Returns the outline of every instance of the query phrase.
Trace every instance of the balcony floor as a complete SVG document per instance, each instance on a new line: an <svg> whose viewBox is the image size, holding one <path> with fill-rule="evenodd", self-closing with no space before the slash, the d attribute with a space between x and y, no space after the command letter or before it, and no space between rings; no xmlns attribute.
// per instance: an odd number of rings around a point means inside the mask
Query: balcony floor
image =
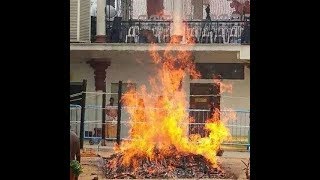
<svg viewBox="0 0 320 180"><path fill-rule="evenodd" d="M250 45L228 44L196 44L192 45L186 44L180 44L169 46L165 43L155 44L143 43L145 44L139 43L135 43L137 44L131 43L70 43L70 51L71 59L78 58L87 58L112 57L122 56L135 54L139 55L140 54L148 54L151 49L159 51L159 52L167 50L178 51L191 51L195 53L208 53L213 55L219 53L230 53L235 55L236 59L243 59L250 60ZM119 51L122 51L120 55Z"/></svg>

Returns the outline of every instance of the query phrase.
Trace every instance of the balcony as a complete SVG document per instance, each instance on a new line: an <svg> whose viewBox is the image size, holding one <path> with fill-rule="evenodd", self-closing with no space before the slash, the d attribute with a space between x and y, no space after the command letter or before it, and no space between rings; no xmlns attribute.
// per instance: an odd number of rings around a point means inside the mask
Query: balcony
<svg viewBox="0 0 320 180"><path fill-rule="evenodd" d="M183 41L185 43L191 42L199 44L233 44L240 45L244 44L246 45L250 44L250 20L247 19L242 21L238 20L221 20L205 21L207 20L199 21L186 21L182 22L189 28L184 28L183 31L184 36ZM106 42L109 43L157 43L169 43L172 36L172 31L173 21L159 20L140 20L118 21L120 22L106 20L106 36L107 34ZM95 42L96 26L96 21L95 17L91 17L91 42Z"/></svg>

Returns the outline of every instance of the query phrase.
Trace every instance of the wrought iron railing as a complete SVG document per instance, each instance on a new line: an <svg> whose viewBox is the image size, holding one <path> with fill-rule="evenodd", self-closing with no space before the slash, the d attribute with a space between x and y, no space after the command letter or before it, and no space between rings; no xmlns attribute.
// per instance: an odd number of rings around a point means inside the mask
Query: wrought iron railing
<svg viewBox="0 0 320 180"><path fill-rule="evenodd" d="M235 44L250 44L250 21L184 21L185 26L184 31L184 42L205 43L212 43ZM172 21L164 21L156 20L158 21L140 20L132 20L130 21L120 21L118 24L114 21L106 21L106 42L109 43L166 43L170 42L172 31ZM96 20L93 16L92 20L91 31L92 42L96 41L95 40L96 26Z"/></svg>

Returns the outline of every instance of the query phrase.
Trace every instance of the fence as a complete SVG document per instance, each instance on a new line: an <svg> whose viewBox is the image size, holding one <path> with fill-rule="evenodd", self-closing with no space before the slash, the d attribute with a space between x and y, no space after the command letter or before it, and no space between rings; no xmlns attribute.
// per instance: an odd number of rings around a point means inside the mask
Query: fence
<svg viewBox="0 0 320 180"><path fill-rule="evenodd" d="M185 24L187 25L188 29L185 30L185 36L194 38L195 39L186 41L191 41L197 43L218 43L229 44L227 43L236 44L243 44L250 43L250 31L249 33L250 27L249 28L250 21L186 21Z"/></svg>
<svg viewBox="0 0 320 180"><path fill-rule="evenodd" d="M122 95L122 83L120 80L118 88L118 93L108 93L86 92L84 87L82 92L70 95L70 97L80 96L78 94L82 94L80 98L70 100L70 102L81 101L81 105L70 104L70 128L80 136L82 146L83 144L83 139L88 139L91 145L98 142L102 139L111 140L115 140L119 143L121 139L129 139L130 121L129 122L130 117L126 108L134 108L132 107L122 107L120 100ZM232 138L227 140L222 144L233 145L245 145L249 147L250 111L230 110L221 110L220 115L221 121L224 122L229 129ZM188 129L188 135L195 134L199 134L204 137L206 133L204 128L206 121L209 117L211 111L204 109L190 109L186 111L189 113L189 117L191 117L196 121L187 123ZM107 106L105 101L112 98L117 99L118 103L117 105L109 103ZM101 100L101 106L93 105L84 105L87 104L98 104Z"/></svg>
<svg viewBox="0 0 320 180"><path fill-rule="evenodd" d="M225 124L228 128L231 135L231 139L227 140L222 144L231 145L239 145L250 146L249 141L250 115L250 111L239 111L221 110L221 119ZM101 120L93 120L87 116L84 123L84 139L89 140L90 144L94 144L99 142L102 138L103 123L105 126L105 139L115 141L117 138L117 123L116 119L107 118L104 124ZM209 110L193 109L189 109L189 116L194 118L195 122L188 123L188 134L200 134L202 137L205 136L205 120L209 118L210 113ZM129 107L122 107L121 115L122 119L120 122L121 129L120 134L120 139L125 140L129 140L129 132L131 124L129 121L129 115L125 109ZM94 111L104 109L99 106L88 105L85 108L87 112L85 113L88 115L93 114L88 111ZM80 120L72 120L71 121L72 117L70 123L73 129L80 129ZM117 110L117 106L108 106L109 110ZM233 116L234 119L228 120L229 116ZM80 131L74 131L78 133Z"/></svg>
<svg viewBox="0 0 320 180"><path fill-rule="evenodd" d="M114 105L113 106L109 104L104 108L101 106L94 105L90 105L104 100L101 99L109 100L110 98L118 99L118 97L113 97L119 93L109 93L87 92L82 92L79 94L86 94L80 98L75 100L80 101L85 97L87 104L82 110L80 105L76 105L70 104L70 124L71 130L75 132L79 136L81 137L80 129L81 125L81 112L84 111L83 133L83 137L81 141L85 140L89 140L90 144L97 142L104 136L106 140L112 140L116 138L109 138L115 134L116 136L116 132L110 132L111 127L114 127L117 123L117 113L118 107ZM106 113L111 113L111 116L105 116ZM71 100L71 103L75 101ZM112 128L116 130L116 128Z"/></svg>
<svg viewBox="0 0 320 180"><path fill-rule="evenodd" d="M228 128L231 135L231 138L225 141L223 144L236 145L243 145L248 146L250 145L249 140L250 118L250 111L240 110L222 110L220 113L220 117L222 122L224 122L226 127ZM189 115L195 119L195 122L191 123L189 123L189 134L200 134L202 137L205 136L205 129L204 131L205 123L206 119L208 119L210 115L210 111L209 110L191 109L189 111Z"/></svg>
<svg viewBox="0 0 320 180"><path fill-rule="evenodd" d="M237 44L250 44L250 21L246 20L245 21L235 20L215 20L213 21L186 21L182 22L186 25L183 29L183 36L187 38L185 42L202 43ZM169 20L133 20L129 21L121 21L117 23L113 21L106 21L106 31L108 39L107 40L108 43L169 43L171 36L173 28L173 21ZM95 27L96 21L93 17L92 22L91 41L94 42L95 40Z"/></svg>
<svg viewBox="0 0 320 180"><path fill-rule="evenodd" d="M70 104L70 129L78 135L80 135L80 129L81 113L81 107L80 105Z"/></svg>

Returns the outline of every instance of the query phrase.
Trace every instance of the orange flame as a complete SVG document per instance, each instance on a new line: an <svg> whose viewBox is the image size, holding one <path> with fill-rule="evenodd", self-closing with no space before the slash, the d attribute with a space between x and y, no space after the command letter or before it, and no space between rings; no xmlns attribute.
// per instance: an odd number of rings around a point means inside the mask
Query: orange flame
<svg viewBox="0 0 320 180"><path fill-rule="evenodd" d="M221 121L226 122L230 121L235 120L237 119L237 115L235 111L234 111L230 108L225 108L225 110L222 115L221 117Z"/></svg>
<svg viewBox="0 0 320 180"><path fill-rule="evenodd" d="M232 93L233 88L232 84L227 84L222 82L221 77L215 78L217 77L214 77L213 82L213 83L218 85L220 88L220 94L225 92L230 93Z"/></svg>
<svg viewBox="0 0 320 180"><path fill-rule="evenodd" d="M213 166L217 167L216 153L219 149L220 145L229 135L228 130L220 119L220 113L217 109L210 120L208 119L205 127L209 133L208 137L201 138L198 134L188 137L188 125L189 119L187 110L188 104L187 97L182 87L184 79L188 73L194 78L199 78L200 74L195 68L191 52L180 49L177 53L171 50L177 44L170 43L162 55L156 49L156 45L152 44L150 54L156 64L160 66L155 77L150 79L151 90L147 90L146 86L141 86L139 90L132 89L125 93L122 100L124 105L128 107L128 112L130 116L131 127L130 132L131 141L127 141L116 147L115 150L124 154L123 164L130 165L137 167L138 161L133 157L145 156L153 160L168 154L174 154L178 152L201 154L212 162ZM220 80L220 87L224 88ZM229 86L228 91L233 90Z"/></svg>

